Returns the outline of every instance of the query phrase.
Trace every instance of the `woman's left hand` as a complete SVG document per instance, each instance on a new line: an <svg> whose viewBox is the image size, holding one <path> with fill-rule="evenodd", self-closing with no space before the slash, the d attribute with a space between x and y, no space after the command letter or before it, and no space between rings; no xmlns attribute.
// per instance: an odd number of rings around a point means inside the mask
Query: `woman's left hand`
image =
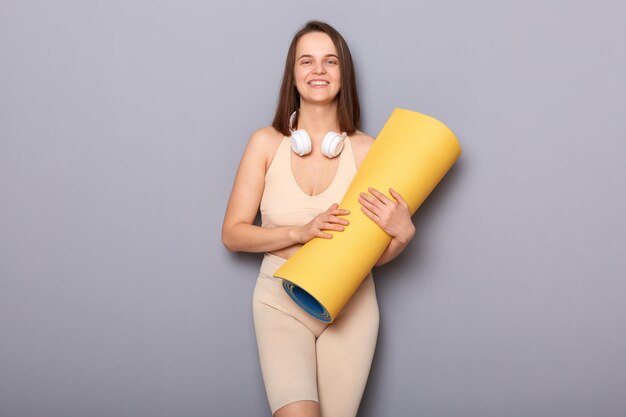
<svg viewBox="0 0 626 417"><path fill-rule="evenodd" d="M382 193L371 187L367 190L372 194L361 193L358 200L361 204L362 211L388 234L403 243L406 243L412 239L415 233L415 228L411 220L411 215L408 205L401 195L391 188L389 189L390 193L396 201L392 200Z"/></svg>

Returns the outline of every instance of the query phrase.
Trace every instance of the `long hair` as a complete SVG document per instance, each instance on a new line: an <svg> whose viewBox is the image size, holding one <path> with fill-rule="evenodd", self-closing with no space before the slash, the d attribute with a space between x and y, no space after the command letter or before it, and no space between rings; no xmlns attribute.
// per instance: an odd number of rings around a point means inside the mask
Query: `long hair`
<svg viewBox="0 0 626 417"><path fill-rule="evenodd" d="M296 46L299 39L307 33L316 32L326 33L331 39L338 53L340 69L341 87L336 99L338 101L337 114L341 131L351 135L360 127L360 108L358 99L353 61L347 44L342 36L329 24L316 20L310 20L293 36L287 55L282 83L278 99L276 111L272 126L284 135L289 137L289 116L300 107L300 95L294 83L294 73ZM299 113L297 113L294 122L295 127L297 124Z"/></svg>

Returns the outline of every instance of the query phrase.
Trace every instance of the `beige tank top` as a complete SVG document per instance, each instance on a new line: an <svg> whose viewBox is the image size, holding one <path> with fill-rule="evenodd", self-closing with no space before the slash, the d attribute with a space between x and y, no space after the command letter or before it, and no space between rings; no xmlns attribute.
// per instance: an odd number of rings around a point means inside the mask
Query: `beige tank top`
<svg viewBox="0 0 626 417"><path fill-rule="evenodd" d="M343 197L357 171L357 166L351 146L350 138L346 137L342 151L338 157L340 159L335 177L329 186L319 194L312 196L307 195L300 187L296 181L291 168L291 147L290 138L285 136L281 142L266 173L264 190L260 205L262 227L299 226L307 223L318 214L326 210L334 203L340 204Z"/></svg>

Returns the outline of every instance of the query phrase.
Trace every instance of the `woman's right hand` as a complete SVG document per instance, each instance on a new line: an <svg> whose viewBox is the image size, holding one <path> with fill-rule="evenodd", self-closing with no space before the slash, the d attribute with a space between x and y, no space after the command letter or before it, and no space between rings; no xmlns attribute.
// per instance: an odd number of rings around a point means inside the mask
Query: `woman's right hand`
<svg viewBox="0 0 626 417"><path fill-rule="evenodd" d="M295 238L297 242L303 244L316 237L324 238L328 239L332 238L332 234L323 232L322 230L327 230L342 231L345 229L344 225L349 225L349 220L337 216L350 214L350 211L345 209L338 209L338 204L334 203L328 210L315 216L311 221L304 225L297 227L294 231Z"/></svg>

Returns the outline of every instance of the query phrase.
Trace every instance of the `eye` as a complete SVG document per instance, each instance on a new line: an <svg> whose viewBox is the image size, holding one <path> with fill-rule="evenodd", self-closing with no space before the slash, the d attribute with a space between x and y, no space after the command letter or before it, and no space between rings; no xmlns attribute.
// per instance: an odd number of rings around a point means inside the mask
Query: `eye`
<svg viewBox="0 0 626 417"><path fill-rule="evenodd" d="M336 60L332 59L333 60L328 60L327 62L332 65L335 65L339 63Z"/></svg>
<svg viewBox="0 0 626 417"><path fill-rule="evenodd" d="M301 64L304 64L305 65L310 63L310 60L303 60L302 59Z"/></svg>

